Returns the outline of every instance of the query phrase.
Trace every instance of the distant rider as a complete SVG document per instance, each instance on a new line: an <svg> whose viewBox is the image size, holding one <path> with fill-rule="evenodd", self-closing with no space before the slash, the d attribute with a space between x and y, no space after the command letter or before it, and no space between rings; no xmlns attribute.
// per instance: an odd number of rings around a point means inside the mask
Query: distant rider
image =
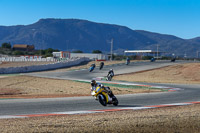
<svg viewBox="0 0 200 133"><path fill-rule="evenodd" d="M92 65L90 66L95 68L97 66L94 64L90 64Z"/></svg>
<svg viewBox="0 0 200 133"><path fill-rule="evenodd" d="M101 62L100 65L100 69L102 69L104 65L104 62Z"/></svg>
<svg viewBox="0 0 200 133"><path fill-rule="evenodd" d="M103 66L104 64L104 62L102 62L101 61L100 66Z"/></svg>
<svg viewBox="0 0 200 133"><path fill-rule="evenodd" d="M130 62L130 58L128 56L126 60L126 64L127 66Z"/></svg>
<svg viewBox="0 0 200 133"><path fill-rule="evenodd" d="M114 75L114 73L113 69L110 69L107 76L107 78L110 73L111 77L115 76Z"/></svg>

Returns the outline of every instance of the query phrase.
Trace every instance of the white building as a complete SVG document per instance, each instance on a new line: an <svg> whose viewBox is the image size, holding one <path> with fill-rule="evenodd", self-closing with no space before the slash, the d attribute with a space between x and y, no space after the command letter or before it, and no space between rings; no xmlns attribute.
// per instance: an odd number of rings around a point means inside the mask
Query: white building
<svg viewBox="0 0 200 133"><path fill-rule="evenodd" d="M62 51L58 52L54 52L52 53L54 58L62 58L60 59L65 58L70 58L70 52L66 51Z"/></svg>
<svg viewBox="0 0 200 133"><path fill-rule="evenodd" d="M92 60L108 60L108 55L103 54L99 54L87 53L71 53L71 58L76 57L86 57Z"/></svg>
<svg viewBox="0 0 200 133"><path fill-rule="evenodd" d="M65 51L62 51L58 52L53 52L53 57L58 58L62 58L60 59L65 58L69 58L82 57L86 57L92 60L108 60L108 55L103 54L99 54L87 53L72 53Z"/></svg>

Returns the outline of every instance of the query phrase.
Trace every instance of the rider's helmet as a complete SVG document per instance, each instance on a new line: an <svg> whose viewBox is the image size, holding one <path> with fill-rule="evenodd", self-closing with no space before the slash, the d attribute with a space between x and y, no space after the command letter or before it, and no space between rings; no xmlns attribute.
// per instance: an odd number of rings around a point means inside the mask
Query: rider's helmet
<svg viewBox="0 0 200 133"><path fill-rule="evenodd" d="M95 80L91 80L91 86L95 86L96 85L96 81Z"/></svg>
<svg viewBox="0 0 200 133"><path fill-rule="evenodd" d="M99 86L102 88L104 88L104 85L102 84Z"/></svg>
<svg viewBox="0 0 200 133"><path fill-rule="evenodd" d="M112 70L114 69L110 69L110 72L114 71Z"/></svg>

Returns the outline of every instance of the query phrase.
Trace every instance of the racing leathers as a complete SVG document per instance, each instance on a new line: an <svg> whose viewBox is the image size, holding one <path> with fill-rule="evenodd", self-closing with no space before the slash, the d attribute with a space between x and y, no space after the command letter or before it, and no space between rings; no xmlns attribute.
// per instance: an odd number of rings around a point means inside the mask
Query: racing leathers
<svg viewBox="0 0 200 133"><path fill-rule="evenodd" d="M112 78L114 76L114 72L112 68L111 71L110 69L107 76L110 74Z"/></svg>

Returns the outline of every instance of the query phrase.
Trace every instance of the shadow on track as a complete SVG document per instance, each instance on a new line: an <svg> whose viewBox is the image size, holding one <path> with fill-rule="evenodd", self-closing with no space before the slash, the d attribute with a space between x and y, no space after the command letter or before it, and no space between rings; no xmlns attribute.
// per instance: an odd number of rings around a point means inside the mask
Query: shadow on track
<svg viewBox="0 0 200 133"><path fill-rule="evenodd" d="M140 105L119 105L117 106L112 106L114 107L118 107L116 108L121 107L143 107Z"/></svg>

